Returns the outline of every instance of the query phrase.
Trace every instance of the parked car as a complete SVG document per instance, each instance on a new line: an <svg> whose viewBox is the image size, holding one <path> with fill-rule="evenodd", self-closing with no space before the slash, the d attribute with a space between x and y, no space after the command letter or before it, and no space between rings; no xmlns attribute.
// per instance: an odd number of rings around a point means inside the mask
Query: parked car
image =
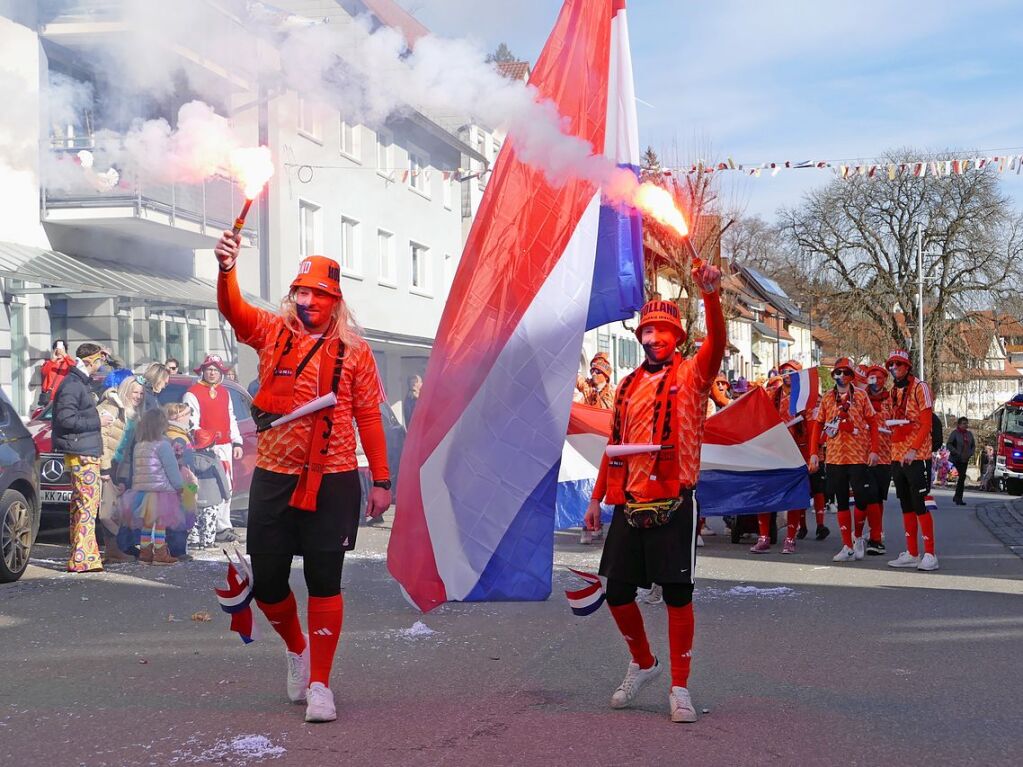
<svg viewBox="0 0 1023 767"><path fill-rule="evenodd" d="M39 461L38 452L29 431L22 422L5 393L0 389L0 584L18 580L26 569L40 524Z"/></svg>
<svg viewBox="0 0 1023 767"><path fill-rule="evenodd" d="M65 472L63 455L52 450L52 405L36 411L28 426L40 456L39 480L42 515L47 524L67 524L71 494L70 478ZM249 490L256 459L256 433L250 410L251 398L243 386L231 380L225 380L222 384L230 394L233 407L243 439L243 459L234 462L235 489L231 508L244 520L247 514ZM157 396L162 404L182 401L184 394L199 378L191 375L172 375L165 389ZM102 376L95 376L92 381L97 398L103 391Z"/></svg>

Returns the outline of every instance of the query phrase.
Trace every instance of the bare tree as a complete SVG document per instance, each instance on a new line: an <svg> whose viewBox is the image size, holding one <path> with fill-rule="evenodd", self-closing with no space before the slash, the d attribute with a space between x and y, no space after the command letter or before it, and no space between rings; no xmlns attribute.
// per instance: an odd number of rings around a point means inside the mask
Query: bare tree
<svg viewBox="0 0 1023 767"><path fill-rule="evenodd" d="M890 177L883 163L880 174L833 181L825 188L809 193L799 207L782 211L781 224L790 252L796 251L806 274L814 276L815 300L829 307L832 318L831 331L855 344L861 342L863 329L851 321L860 315L892 345L913 345L912 323L916 321L918 230L923 232L925 295L925 358L929 377L937 385L942 373L932 362L940 359L939 348L952 323L980 308L999 304L1002 297L1019 291L1021 283L1015 266L1023 252L1023 215L1013 211L1009 198L998 188L997 175L992 171L971 170L957 175L916 177L906 168ZM891 152L887 162L903 164L912 151Z"/></svg>

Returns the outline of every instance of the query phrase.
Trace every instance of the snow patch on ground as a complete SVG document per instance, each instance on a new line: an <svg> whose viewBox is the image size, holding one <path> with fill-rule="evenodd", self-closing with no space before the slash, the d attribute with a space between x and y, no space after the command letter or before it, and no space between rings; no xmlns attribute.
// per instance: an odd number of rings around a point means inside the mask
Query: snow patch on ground
<svg viewBox="0 0 1023 767"><path fill-rule="evenodd" d="M742 585L734 586L729 589L705 588L696 588L695 595L696 600L705 599L740 598L771 599L795 597L799 593L789 587L783 586L764 588L755 586Z"/></svg>
<svg viewBox="0 0 1023 767"><path fill-rule="evenodd" d="M436 634L437 632L429 628L426 624L421 621L416 621L409 629L402 629L397 632L399 636L409 639L413 639L431 636Z"/></svg>

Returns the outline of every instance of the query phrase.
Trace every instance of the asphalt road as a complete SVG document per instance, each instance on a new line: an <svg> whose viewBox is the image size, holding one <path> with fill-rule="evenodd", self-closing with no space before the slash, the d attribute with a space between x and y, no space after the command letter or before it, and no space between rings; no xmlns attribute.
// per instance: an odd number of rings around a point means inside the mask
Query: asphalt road
<svg viewBox="0 0 1023 767"><path fill-rule="evenodd" d="M274 635L246 647L229 631L211 590L224 577L222 563L201 560L164 569L124 564L101 575L75 576L62 572L63 536L50 532L22 582L0 587L0 753L9 765L393 765L858 764L1019 764L1023 733L1023 560L1013 555L980 524L971 508L958 508L938 490L937 547L942 569L934 573L891 570L882 558L835 566L836 539L801 542L797 557L755 556L718 534L700 551L692 693L702 716L696 725L672 725L667 718L667 674L643 692L635 710L611 711L607 701L624 674L628 654L605 609L588 618L573 617L560 591L577 583L559 568L553 597L545 603L447 605L424 617L409 608L385 570L386 529L365 528L345 570L346 615L341 650L333 677L340 719L331 725L307 725L284 695L282 647ZM599 551L559 535L556 563L595 569ZM643 607L655 652L667 650L664 607ZM901 518L892 510L885 517L892 558L901 539ZM303 605L304 588L298 568L292 581ZM209 611L211 622L191 620L197 611Z"/></svg>

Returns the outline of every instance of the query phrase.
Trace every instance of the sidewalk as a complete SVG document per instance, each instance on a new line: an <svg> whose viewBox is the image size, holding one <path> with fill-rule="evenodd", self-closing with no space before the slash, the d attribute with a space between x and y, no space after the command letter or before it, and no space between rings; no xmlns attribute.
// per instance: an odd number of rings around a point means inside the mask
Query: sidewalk
<svg viewBox="0 0 1023 767"><path fill-rule="evenodd" d="M988 529L991 533L1001 541L1015 554L1023 559L1023 499L1008 501L998 500L976 506L977 517Z"/></svg>

